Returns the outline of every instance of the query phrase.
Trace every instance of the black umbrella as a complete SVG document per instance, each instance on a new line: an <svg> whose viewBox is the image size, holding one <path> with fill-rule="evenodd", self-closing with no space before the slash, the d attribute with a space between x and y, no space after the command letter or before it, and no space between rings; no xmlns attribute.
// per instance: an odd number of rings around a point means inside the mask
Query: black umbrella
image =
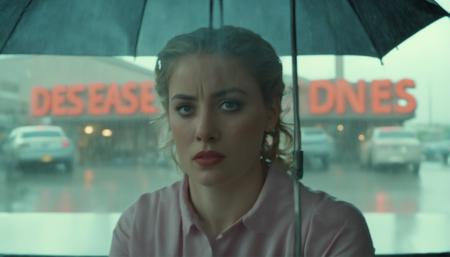
<svg viewBox="0 0 450 257"><path fill-rule="evenodd" d="M273 0L243 1L235 0L219 0L215 6L213 0L208 1L158 0L134 0L130 1L114 0L79 0L75 1L63 0L0 0L0 54L42 54L65 55L116 56L134 56L155 55L163 46L167 40L177 34L188 32L200 27L216 24L236 25L251 29L269 41L280 55L291 55L293 63L293 84L298 85L296 55L330 54L335 55L363 55L381 58L407 38L436 20L449 14L433 0L300 0L281 3ZM300 195L297 180L301 178L302 155L300 149L300 125L298 111L298 89L293 86L294 122L294 154L295 158L294 177L296 218L296 256L300 255Z"/></svg>
<svg viewBox="0 0 450 257"><path fill-rule="evenodd" d="M177 34L188 32L200 27L208 26L210 17L209 0L133 0L129 1L113 0L79 0L75 1L65 0L0 0L0 54L45 54L107 56L134 56L155 55L163 46L167 40ZM381 58L392 49L419 30L448 13L431 0L349 0L345 1L321 0L297 0L296 13L298 19L296 31L299 37L297 46L301 55L329 54L336 55L363 55ZM283 2L270 0L249 1L227 0L223 2L223 24L246 27L258 33L274 45L280 55L291 55L290 34L290 8L288 0ZM215 15L214 23L218 24L221 15ZM216 13L220 6L220 1L213 6Z"/></svg>

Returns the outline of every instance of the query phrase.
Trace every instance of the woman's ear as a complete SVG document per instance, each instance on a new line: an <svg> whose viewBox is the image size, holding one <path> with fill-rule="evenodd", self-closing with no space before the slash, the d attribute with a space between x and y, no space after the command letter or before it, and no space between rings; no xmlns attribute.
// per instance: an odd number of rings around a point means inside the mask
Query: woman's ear
<svg viewBox="0 0 450 257"><path fill-rule="evenodd" d="M281 103L279 98L274 98L272 102L267 108L267 119L266 132L270 132L274 130L280 118L281 108Z"/></svg>

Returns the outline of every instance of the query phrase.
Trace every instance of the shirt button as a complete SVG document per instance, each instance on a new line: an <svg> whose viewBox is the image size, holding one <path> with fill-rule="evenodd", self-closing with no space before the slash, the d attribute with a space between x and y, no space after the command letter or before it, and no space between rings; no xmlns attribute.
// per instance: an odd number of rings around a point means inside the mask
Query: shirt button
<svg viewBox="0 0 450 257"><path fill-rule="evenodd" d="M222 239L223 235L224 234L219 234L216 239L218 240Z"/></svg>

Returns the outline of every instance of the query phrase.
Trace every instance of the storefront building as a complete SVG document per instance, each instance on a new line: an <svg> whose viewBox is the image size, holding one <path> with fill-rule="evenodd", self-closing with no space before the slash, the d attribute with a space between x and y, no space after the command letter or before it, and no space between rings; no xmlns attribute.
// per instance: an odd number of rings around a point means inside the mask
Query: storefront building
<svg viewBox="0 0 450 257"><path fill-rule="evenodd" d="M23 113L19 114L14 121L9 123L11 128L24 125L49 124L61 126L78 149L77 160L81 163L92 164L99 163L103 165L108 163L115 164L140 160L148 162L157 157L160 153L157 143L158 135L154 126L149 125L151 120L157 118L160 112L155 97L153 71L118 58L49 56L22 56L0 61L0 67L3 71L2 80L8 81L17 86L19 90L16 94L17 101L27 103ZM14 117L11 111L7 111L5 115L9 121ZM15 106L9 103L6 107ZM2 92L0 96L8 96Z"/></svg>
<svg viewBox="0 0 450 257"><path fill-rule="evenodd" d="M302 81L300 88L300 118L303 126L321 126L334 138L339 159L353 158L357 157L360 142L366 139L366 133L369 128L380 126L402 126L404 122L414 117L418 102L412 93L415 87L414 80L404 79L397 81L393 81L386 79L367 81L360 80L354 84L340 78L340 80L324 80ZM291 109L291 95L285 97L287 109ZM286 118L292 122L292 114L287 114Z"/></svg>
<svg viewBox="0 0 450 257"><path fill-rule="evenodd" d="M91 162L103 163L108 161L119 162L133 162L140 160L150 161L153 153L158 153L157 131L154 126L150 126L150 121L157 118L160 112L157 104L153 81L130 81L123 83L114 82L106 83L102 82L82 84L81 83L64 85L60 84L50 88L39 86L33 87L31 91L31 116L36 123L43 122L63 126L78 148L80 163Z"/></svg>

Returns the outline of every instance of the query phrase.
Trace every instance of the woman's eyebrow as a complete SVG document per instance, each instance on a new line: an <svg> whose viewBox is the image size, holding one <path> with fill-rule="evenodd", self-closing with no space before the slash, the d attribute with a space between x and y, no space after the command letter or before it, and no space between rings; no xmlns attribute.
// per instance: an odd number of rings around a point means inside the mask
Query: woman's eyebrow
<svg viewBox="0 0 450 257"><path fill-rule="evenodd" d="M249 94L243 90L239 88L234 88L236 87L232 88L228 88L214 93L213 96L215 98L220 98L225 96L231 94L235 93L240 94L247 96ZM177 99L181 100L194 101L197 99L195 96L183 94L176 94L170 99L174 100Z"/></svg>
<svg viewBox="0 0 450 257"><path fill-rule="evenodd" d="M241 94L246 96L249 94L243 90L239 88L235 87L231 88L229 88L222 90L221 90L213 94L213 97L218 98L226 96L226 95L236 93Z"/></svg>
<svg viewBox="0 0 450 257"><path fill-rule="evenodd" d="M173 98L170 99L175 100L175 99L184 100L192 101L196 100L196 97L188 95L182 94L177 94L171 97Z"/></svg>

